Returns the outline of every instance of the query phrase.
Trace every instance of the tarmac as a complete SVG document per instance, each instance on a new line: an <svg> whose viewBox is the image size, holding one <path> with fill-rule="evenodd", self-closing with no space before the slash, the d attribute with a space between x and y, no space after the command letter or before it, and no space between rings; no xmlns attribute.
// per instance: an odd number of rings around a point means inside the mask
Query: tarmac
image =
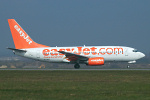
<svg viewBox="0 0 150 100"><path fill-rule="evenodd" d="M43 71L41 70L45 71L49 70L50 71L56 71L54 70L58 71L56 70L61 71L61 70L63 71L67 70L65 71L98 71L96 70L101 71L108 71L106 70L111 71L112 70L113 71L117 70L117 71L121 70L120 71L126 70L124 71L129 70L136 70L134 71L139 70L144 70L142 71L146 70L150 70L150 69L133 69L127 68L129 69L0 69L1 70L32 70L30 71L35 70L39 70Z"/></svg>

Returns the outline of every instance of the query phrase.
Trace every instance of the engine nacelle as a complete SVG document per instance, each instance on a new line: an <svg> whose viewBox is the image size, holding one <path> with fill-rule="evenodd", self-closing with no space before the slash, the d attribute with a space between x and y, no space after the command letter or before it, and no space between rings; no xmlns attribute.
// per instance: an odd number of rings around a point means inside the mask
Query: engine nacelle
<svg viewBox="0 0 150 100"><path fill-rule="evenodd" d="M104 65L104 58L102 57L96 57L94 58L89 58L87 62L87 65L93 66L96 65Z"/></svg>

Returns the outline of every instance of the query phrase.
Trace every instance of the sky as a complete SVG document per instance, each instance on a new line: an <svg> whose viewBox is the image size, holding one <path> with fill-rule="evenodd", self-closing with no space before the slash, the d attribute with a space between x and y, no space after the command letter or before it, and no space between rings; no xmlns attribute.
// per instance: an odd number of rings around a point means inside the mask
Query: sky
<svg viewBox="0 0 150 100"><path fill-rule="evenodd" d="M142 52L146 53L150 53L150 0L0 0L0 35L1 33L0 40L1 40L0 45L0 56L13 56L12 51L6 49L6 47L10 47L15 48L7 20L10 19L15 19L28 34L35 42L46 45L51 46L84 46L82 45L91 46L126 46L135 48Z"/></svg>

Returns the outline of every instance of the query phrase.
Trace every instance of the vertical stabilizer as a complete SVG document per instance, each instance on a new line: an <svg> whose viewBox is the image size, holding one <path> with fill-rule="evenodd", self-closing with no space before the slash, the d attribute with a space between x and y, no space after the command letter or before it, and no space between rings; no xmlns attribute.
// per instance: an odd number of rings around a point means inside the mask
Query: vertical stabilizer
<svg viewBox="0 0 150 100"><path fill-rule="evenodd" d="M29 36L21 27L14 19L8 19L8 21L11 32L15 46L16 49L20 49L33 48L48 47L50 46L44 46L46 45L39 44L33 41Z"/></svg>

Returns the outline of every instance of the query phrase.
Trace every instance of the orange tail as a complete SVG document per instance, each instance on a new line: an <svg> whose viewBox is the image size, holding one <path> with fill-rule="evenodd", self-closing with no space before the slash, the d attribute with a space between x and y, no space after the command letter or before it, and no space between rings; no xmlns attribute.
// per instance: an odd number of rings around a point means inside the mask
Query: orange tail
<svg viewBox="0 0 150 100"><path fill-rule="evenodd" d="M14 19L8 19L8 21L11 32L15 46L16 49L20 49L33 48L48 47L50 46L44 46L46 45L39 44L33 41L29 36L21 27Z"/></svg>

